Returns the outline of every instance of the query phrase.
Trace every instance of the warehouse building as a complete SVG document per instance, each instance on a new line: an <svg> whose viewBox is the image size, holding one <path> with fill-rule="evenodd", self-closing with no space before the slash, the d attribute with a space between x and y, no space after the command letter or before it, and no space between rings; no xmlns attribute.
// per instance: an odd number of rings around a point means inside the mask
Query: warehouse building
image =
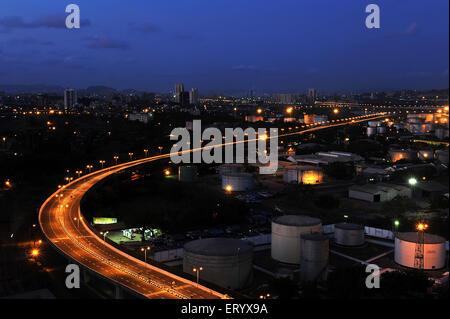
<svg viewBox="0 0 450 319"><path fill-rule="evenodd" d="M410 198L412 197L412 190L408 187L400 185L389 184L383 183L378 184L374 184L356 185L349 187L349 198L371 202L382 202L391 200L398 196L402 196Z"/></svg>

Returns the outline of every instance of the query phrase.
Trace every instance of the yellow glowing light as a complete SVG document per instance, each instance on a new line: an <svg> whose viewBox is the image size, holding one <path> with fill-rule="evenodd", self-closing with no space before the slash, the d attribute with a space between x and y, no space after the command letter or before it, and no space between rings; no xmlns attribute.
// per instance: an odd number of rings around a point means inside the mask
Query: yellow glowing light
<svg viewBox="0 0 450 319"><path fill-rule="evenodd" d="M166 176L170 175L170 170L166 169L164 172L164 173Z"/></svg>
<svg viewBox="0 0 450 319"><path fill-rule="evenodd" d="M32 249L32 254L33 256L37 256L39 253L40 252L36 249L34 249L33 251Z"/></svg>
<svg viewBox="0 0 450 319"><path fill-rule="evenodd" d="M259 139L262 140L267 140L267 138L268 138L266 134L259 136Z"/></svg>
<svg viewBox="0 0 450 319"><path fill-rule="evenodd" d="M232 190L232 186L231 185L227 185L226 187L226 191L231 192Z"/></svg>
<svg viewBox="0 0 450 319"><path fill-rule="evenodd" d="M418 225L417 223L416 229L419 231L423 231L427 229L428 228L428 224L420 223Z"/></svg>
<svg viewBox="0 0 450 319"><path fill-rule="evenodd" d="M293 112L293 107L290 107L286 109L286 112L289 114Z"/></svg>
<svg viewBox="0 0 450 319"><path fill-rule="evenodd" d="M262 109L260 108L258 108L257 111L258 114L261 114L262 113Z"/></svg>

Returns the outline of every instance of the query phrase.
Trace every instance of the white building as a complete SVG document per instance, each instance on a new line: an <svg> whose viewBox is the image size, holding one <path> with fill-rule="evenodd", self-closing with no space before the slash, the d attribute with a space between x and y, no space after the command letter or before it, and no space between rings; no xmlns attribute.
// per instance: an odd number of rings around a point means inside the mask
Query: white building
<svg viewBox="0 0 450 319"><path fill-rule="evenodd" d="M151 113L129 113L131 114L127 114L127 116L128 120L133 121L139 121L139 122L147 124L150 119L151 119L152 115Z"/></svg>
<svg viewBox="0 0 450 319"><path fill-rule="evenodd" d="M77 92L73 89L66 89L64 92L64 104L65 108L69 108L75 106L77 103Z"/></svg>
<svg viewBox="0 0 450 319"><path fill-rule="evenodd" d="M176 83L175 86L175 101L178 103L182 102L181 101L180 96L181 98L181 93L184 92L184 85L181 83Z"/></svg>
<svg viewBox="0 0 450 319"><path fill-rule="evenodd" d="M189 93L189 100L190 104L197 104L198 102L198 89L196 88L192 88L190 92Z"/></svg>
<svg viewBox="0 0 450 319"><path fill-rule="evenodd" d="M371 202L382 202L391 200L398 196L401 196L411 198L412 196L412 192L411 188L405 186L390 184L381 183L377 184L355 185L349 188L349 198L361 200Z"/></svg>
<svg viewBox="0 0 450 319"><path fill-rule="evenodd" d="M314 88L310 88L308 91L308 96L311 100L315 100L317 97L317 90Z"/></svg>

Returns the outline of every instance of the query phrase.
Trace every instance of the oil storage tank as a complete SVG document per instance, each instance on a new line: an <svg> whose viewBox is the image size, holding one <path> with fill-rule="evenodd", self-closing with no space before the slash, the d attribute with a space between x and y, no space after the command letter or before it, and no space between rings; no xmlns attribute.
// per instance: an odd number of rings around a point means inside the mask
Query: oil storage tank
<svg viewBox="0 0 450 319"><path fill-rule="evenodd" d="M247 191L253 189L254 185L254 182L253 175L249 173L230 173L222 175L222 188L223 190L232 191Z"/></svg>
<svg viewBox="0 0 450 319"><path fill-rule="evenodd" d="M208 238L187 242L184 246L183 271L190 274L197 276L193 269L202 269L199 273L199 278L228 289L238 289L243 288L251 284L252 278L253 246L250 242L242 240L229 238Z"/></svg>
<svg viewBox="0 0 450 319"><path fill-rule="evenodd" d="M335 242L340 245L347 246L360 246L364 244L364 227L361 225L350 223L339 223L335 225L334 236Z"/></svg>
<svg viewBox="0 0 450 319"><path fill-rule="evenodd" d="M243 168L244 167L240 164L224 164L218 167L219 176L221 177L225 174L233 174L242 172Z"/></svg>
<svg viewBox="0 0 450 319"><path fill-rule="evenodd" d="M178 171L178 180L181 182L192 182L196 180L197 178L198 173L197 172L197 167L193 165L187 165L183 166L179 166Z"/></svg>
<svg viewBox="0 0 450 319"><path fill-rule="evenodd" d="M424 270L440 269L444 267L446 262L446 243L444 238L433 234L424 233L423 265ZM395 239L395 251L394 255L395 262L403 266L411 268L415 268L415 251L418 240L418 236L417 232L407 232L405 233L398 233Z"/></svg>
<svg viewBox="0 0 450 319"><path fill-rule="evenodd" d="M286 215L277 217L272 220L271 252L272 258L278 261L291 264L300 264L301 246L300 236L303 234L318 233L322 233L322 224L320 219L302 215Z"/></svg>
<svg viewBox="0 0 450 319"><path fill-rule="evenodd" d="M326 280L328 267L329 249L329 238L321 233L315 233L311 234L305 234L301 235L301 245L300 278L303 281L307 281Z"/></svg>

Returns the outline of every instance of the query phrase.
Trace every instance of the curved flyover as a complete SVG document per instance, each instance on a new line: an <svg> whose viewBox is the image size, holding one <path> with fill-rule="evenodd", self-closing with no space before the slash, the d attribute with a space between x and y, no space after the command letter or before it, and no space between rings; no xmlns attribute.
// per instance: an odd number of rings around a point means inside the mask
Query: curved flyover
<svg viewBox="0 0 450 319"><path fill-rule="evenodd" d="M85 193L94 185L106 177L132 167L165 158L169 158L171 154L165 154L116 165L85 175L71 182L51 195L40 208L39 215L39 222L44 235L55 248L70 259L120 286L125 287L145 297L153 299L211 299L224 298L225 296L220 293L154 266L146 263L123 252L109 244L99 237L86 225L85 220L81 219L80 202ZM378 114L364 119L353 118L348 121L335 124L315 127L298 132L294 132L282 135L279 137L304 133L337 126L352 124L386 116ZM205 147L189 151L191 152L209 148Z"/></svg>

